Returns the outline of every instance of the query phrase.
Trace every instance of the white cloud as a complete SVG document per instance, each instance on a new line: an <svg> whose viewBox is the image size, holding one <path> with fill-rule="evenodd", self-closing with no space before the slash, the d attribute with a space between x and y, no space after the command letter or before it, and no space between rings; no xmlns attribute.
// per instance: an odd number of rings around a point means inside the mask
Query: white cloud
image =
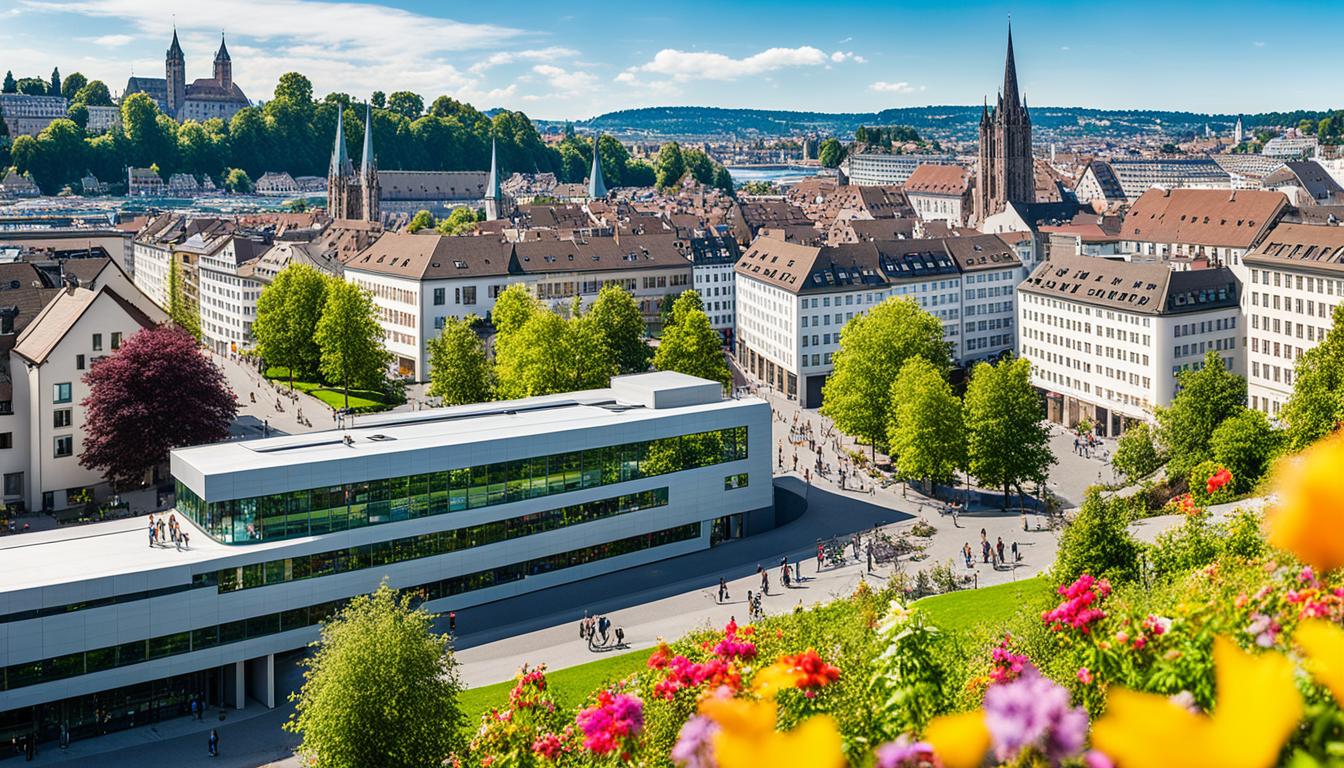
<svg viewBox="0 0 1344 768"><path fill-rule="evenodd" d="M830 56L830 60L835 63L841 63L845 61L852 61L856 63L866 63L866 59L862 56L857 55L852 52L840 51L835 51Z"/></svg>
<svg viewBox="0 0 1344 768"><path fill-rule="evenodd" d="M1251 44L1255 47L1260 48L1266 47L1266 43L1262 41L1255 41Z"/></svg>
<svg viewBox="0 0 1344 768"><path fill-rule="evenodd" d="M829 60L827 54L810 45L796 48L771 48L748 57L736 59L720 53L684 51L669 49L660 50L650 62L630 70L666 75L680 81L699 80L732 80L747 76L759 75L786 68L825 65Z"/></svg>
<svg viewBox="0 0 1344 768"><path fill-rule="evenodd" d="M553 61L559 59L566 59L578 56L579 52L573 49L557 46L552 46L540 49L513 51L504 51L493 53L485 59L472 65L467 71L475 74L479 74L498 66L510 64L521 61Z"/></svg>
<svg viewBox="0 0 1344 768"><path fill-rule="evenodd" d="M569 71L553 65L543 64L532 67L532 71L546 80L550 87L564 95L573 95L586 92L593 88L597 83L597 78L588 72L578 71Z"/></svg>
<svg viewBox="0 0 1344 768"><path fill-rule="evenodd" d="M110 47L117 47L126 45L135 40L135 36L123 34L110 34L92 38L85 38L90 42L96 45Z"/></svg>
<svg viewBox="0 0 1344 768"><path fill-rule="evenodd" d="M1060 50L1066 52L1071 51L1071 47L1066 45L1060 47Z"/></svg>
<svg viewBox="0 0 1344 768"><path fill-rule="evenodd" d="M853 36L848 36L838 41L840 45L841 44L845 44L850 42L853 40Z"/></svg>
<svg viewBox="0 0 1344 768"><path fill-rule="evenodd" d="M878 81L869 85L868 89L872 91L880 93L909 94L924 90L923 86L914 86L907 82L894 82Z"/></svg>

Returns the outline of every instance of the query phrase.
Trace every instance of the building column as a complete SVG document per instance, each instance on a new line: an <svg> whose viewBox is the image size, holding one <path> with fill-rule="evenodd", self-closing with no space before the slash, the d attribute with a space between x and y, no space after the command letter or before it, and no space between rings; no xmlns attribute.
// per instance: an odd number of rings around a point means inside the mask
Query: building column
<svg viewBox="0 0 1344 768"><path fill-rule="evenodd" d="M241 710L245 708L246 690L246 665L244 661L238 661L223 666L224 678L223 705L231 705L236 709Z"/></svg>
<svg viewBox="0 0 1344 768"><path fill-rule="evenodd" d="M275 708L275 690L274 653L266 656L250 660L246 665L248 687L253 698L269 708Z"/></svg>

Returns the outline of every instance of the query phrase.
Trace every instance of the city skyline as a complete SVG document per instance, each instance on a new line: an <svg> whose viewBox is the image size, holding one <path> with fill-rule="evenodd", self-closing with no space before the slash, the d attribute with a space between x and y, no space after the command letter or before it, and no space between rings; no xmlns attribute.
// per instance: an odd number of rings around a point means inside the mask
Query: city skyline
<svg viewBox="0 0 1344 768"><path fill-rule="evenodd" d="M453 7L451 18L424 0L348 3L319 0L229 0L195 8L157 0L5 0L7 56L1 65L19 77L79 71L119 92L131 74L158 75L175 24L185 52L189 79L206 75L221 32L227 34L237 82L256 100L266 100L282 72L299 71L311 78L317 95L340 90L362 99L372 91L414 90L429 99L444 93L482 108L518 108L539 119L580 119L623 108L674 105L864 112L893 107L975 103L994 97L1008 20L1012 13L1023 92L1031 105L1233 113L1334 108L1344 94L1344 84L1304 76L1290 52L1328 45L1328 22L1302 26L1303 16L1344 18L1344 11L1306 0L1247 25L1256 8L1248 4L1195 4L1176 9L1147 2L1134 5L1122 17L1082 3L1009 7L995 2L964 2L938 8L872 8L844 2L821 12L796 4L738 3L728 7L692 1L659 15L614 15L610 8L576 7L571 15L549 19L546 5L526 3L504 16L492 8Z"/></svg>

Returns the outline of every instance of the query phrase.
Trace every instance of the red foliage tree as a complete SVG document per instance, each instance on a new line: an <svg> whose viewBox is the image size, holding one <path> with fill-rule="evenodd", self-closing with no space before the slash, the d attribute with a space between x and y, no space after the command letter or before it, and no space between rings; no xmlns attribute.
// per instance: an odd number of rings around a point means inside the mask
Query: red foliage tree
<svg viewBox="0 0 1344 768"><path fill-rule="evenodd" d="M207 359L191 335L175 326L162 326L140 330L111 355L97 362L83 377L91 392L81 405L86 409L85 433L80 465L101 472L117 487L137 486L149 470L167 460L171 448L214 442L226 438L237 410L236 400L221 371Z"/></svg>

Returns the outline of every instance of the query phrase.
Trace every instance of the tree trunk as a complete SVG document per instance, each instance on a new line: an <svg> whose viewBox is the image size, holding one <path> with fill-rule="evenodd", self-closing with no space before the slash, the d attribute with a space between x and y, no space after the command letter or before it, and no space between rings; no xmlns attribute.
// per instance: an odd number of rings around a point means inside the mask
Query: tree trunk
<svg viewBox="0 0 1344 768"><path fill-rule="evenodd" d="M1003 497L1002 508L1003 511L1007 511L1010 485L1009 481L1005 479L1003 486L1004 493Z"/></svg>

